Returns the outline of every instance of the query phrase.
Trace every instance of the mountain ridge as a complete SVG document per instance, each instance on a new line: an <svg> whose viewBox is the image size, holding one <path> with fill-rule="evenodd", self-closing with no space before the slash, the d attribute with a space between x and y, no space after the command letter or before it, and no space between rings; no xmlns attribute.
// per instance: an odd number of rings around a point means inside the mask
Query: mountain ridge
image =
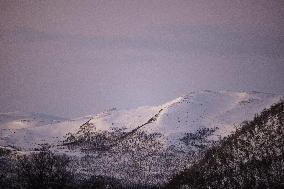
<svg viewBox="0 0 284 189"><path fill-rule="evenodd" d="M284 96L267 93L255 92L256 91L248 92L218 91L203 90L198 92L191 92L185 95L183 95L161 105L155 106L144 106L133 109L125 110L119 110L113 109L93 115L71 119L61 119L60 121L52 122L52 120L49 122L40 124L35 126L49 125L63 135L56 135L61 138L69 132L73 132L81 125L90 119L90 123L96 125L96 130L107 130L114 127L121 128L125 128L129 131L145 123L163 109L159 114L155 123L148 123L146 127L140 128L148 132L161 132L165 135L173 135L177 132L187 132L189 127L192 130L197 130L194 128L207 127L220 127L220 135L227 135L226 132L232 132L226 130L225 126L227 125L238 124L244 120L250 119L257 113L266 107L280 100ZM29 130L25 125L16 129L17 125L11 125L9 126L21 132L26 129ZM43 134L47 128L38 127L30 130L42 130ZM2 131L4 127L0 120L0 127ZM236 117L232 120L229 120L229 117ZM267 102L261 104L262 100ZM213 114L218 111L219 114ZM49 131L46 133L55 133ZM256 110L251 111L254 107ZM249 106L247 109L243 108Z"/></svg>
<svg viewBox="0 0 284 189"><path fill-rule="evenodd" d="M67 120L61 122L34 127L24 128L20 128L7 132L0 129L0 146L14 146L23 151L32 151L42 145L48 143L54 152L71 156L75 159L78 173L88 175L91 173L123 180L130 180L134 183L158 184L167 182L173 175L191 165L187 162L194 162L203 151L230 134L236 130L236 126L246 120L251 120L256 114L269 107L280 100L283 96L271 94L252 92L242 92L222 91L216 92L207 90L199 92L192 92L174 99L158 106L146 106L128 110L119 110L113 109L98 114ZM80 161L83 158L85 162Z"/></svg>

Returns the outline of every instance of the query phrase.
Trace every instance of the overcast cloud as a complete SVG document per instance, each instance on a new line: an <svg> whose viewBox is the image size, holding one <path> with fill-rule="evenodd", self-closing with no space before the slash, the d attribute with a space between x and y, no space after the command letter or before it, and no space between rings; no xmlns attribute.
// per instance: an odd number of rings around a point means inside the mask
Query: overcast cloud
<svg viewBox="0 0 284 189"><path fill-rule="evenodd" d="M22 111L39 112L69 117L75 117L99 112L112 107L122 108L132 108L143 105L153 105L162 103L189 92L207 89L212 90L239 90L256 91L284 94L284 5L283 1L250 0L246 1L207 1L203 0L193 1L81 1L13 1L0 0L0 112L15 111Z"/></svg>

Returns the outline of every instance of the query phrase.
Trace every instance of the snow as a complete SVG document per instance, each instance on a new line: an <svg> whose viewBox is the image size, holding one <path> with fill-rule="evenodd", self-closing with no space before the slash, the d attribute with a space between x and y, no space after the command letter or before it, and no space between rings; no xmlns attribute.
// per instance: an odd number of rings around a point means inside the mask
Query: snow
<svg viewBox="0 0 284 189"><path fill-rule="evenodd" d="M5 113L0 114L0 148L15 149L18 154L27 154L34 151L41 144L47 143L51 145L51 149L58 154L66 154L79 161L73 161L76 167L78 172L87 175L91 174L108 176L137 183L149 183L153 184L162 183L166 181L175 174L187 167L198 157L198 153L202 150L191 144L187 146L181 139L187 136L186 133L196 134L201 129L214 129L213 133L205 138L195 142L209 146L211 140L218 140L234 132L236 126L245 120L251 120L256 113L260 113L263 109L269 107L280 100L284 96L271 94L252 92L244 92L222 91L217 92L205 90L207 91L192 92L157 106L145 106L134 109L126 110L119 110L113 109L94 115L89 115L69 120L40 114L15 112ZM129 135L121 140L111 135L114 138L108 138L113 146L105 151L90 151L86 154L80 150L83 145L73 149L62 145L62 142L70 133L75 136L82 133L78 131L82 125L94 132L112 131L116 128L134 134ZM161 133L152 140L144 140L136 130L141 130L147 133ZM122 135L114 135L120 137Z"/></svg>
<svg viewBox="0 0 284 189"><path fill-rule="evenodd" d="M252 119L255 114L259 112L280 100L281 95L252 92L242 92L222 91L216 92L205 90L207 91L194 92L184 95L164 104L157 106L146 106L128 110L118 110L114 109L95 115L91 115L70 120L39 114L26 114L18 112L0 114L0 146L7 146L7 145L20 147L24 149L32 149L39 144L45 143L49 143L55 146L66 137L67 133L76 133L81 125L90 119L96 130L109 130L112 128L126 128L126 131L130 131L144 124L140 129L150 133L155 132L161 133L170 144L178 141L186 133L192 133L201 128L220 128L216 131L215 135L219 137L223 137L228 135L234 131L236 125L240 124L242 121ZM145 123L160 111L156 120L146 125Z"/></svg>
<svg viewBox="0 0 284 189"><path fill-rule="evenodd" d="M1 113L0 114L0 123L1 129L17 129L33 127L46 125L60 122L66 120L65 118L62 118L54 116L38 113L27 113L16 111L15 112Z"/></svg>

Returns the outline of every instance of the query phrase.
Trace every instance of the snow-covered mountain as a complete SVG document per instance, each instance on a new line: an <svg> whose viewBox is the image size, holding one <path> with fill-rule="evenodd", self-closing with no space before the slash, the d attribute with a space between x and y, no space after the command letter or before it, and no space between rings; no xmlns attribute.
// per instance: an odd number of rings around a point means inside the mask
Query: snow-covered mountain
<svg viewBox="0 0 284 189"><path fill-rule="evenodd" d="M16 111L17 112L0 113L0 144L3 145L11 144L12 145L13 144L8 142L11 136L17 137L17 133L22 131L26 131L29 129L33 130L34 128L59 123L67 120L67 119L55 116L39 113L27 113Z"/></svg>
<svg viewBox="0 0 284 189"><path fill-rule="evenodd" d="M17 112L0 113L0 123L2 130L4 127L7 128L15 129L31 127L40 126L57 123L63 121L67 119L55 116L39 113L26 113L15 111Z"/></svg>
<svg viewBox="0 0 284 189"><path fill-rule="evenodd" d="M97 114L71 120L43 119L39 116L33 119L7 114L0 114L0 146L14 146L23 150L32 150L40 144L47 143L51 144L54 151L71 155L79 159L83 157L85 161L77 161L78 171L87 175L92 174L111 176L120 179L130 179L134 182L143 183L159 183L164 182L174 174L188 166L188 161L194 161L202 150L222 138L232 133L241 122L252 119L254 115L280 100L284 96L271 94L254 92L240 92L222 91L218 92L208 91L190 93L158 106L147 106L129 110L118 110L114 109Z"/></svg>

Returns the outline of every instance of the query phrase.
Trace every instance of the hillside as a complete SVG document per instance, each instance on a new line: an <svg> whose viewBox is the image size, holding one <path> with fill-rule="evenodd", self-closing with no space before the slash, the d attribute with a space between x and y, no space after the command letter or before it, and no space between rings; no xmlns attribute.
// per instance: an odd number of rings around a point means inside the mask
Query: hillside
<svg viewBox="0 0 284 189"><path fill-rule="evenodd" d="M187 94L164 104L156 106L148 106L130 110L119 110L113 109L94 115L68 120L62 120L58 122L19 128L12 122L8 124L10 128L9 132L4 132L7 126L0 125L2 134L0 142L0 146L10 146L28 152L39 148L41 144L49 143L53 152L61 154L66 154L73 158L73 163L78 174L86 176L97 175L111 177L131 183L136 183L150 185L158 185L166 182L175 174L189 167L200 158L202 153L220 140L234 132L236 128L242 121L251 119L258 113L272 104L279 101L282 96L271 94L252 92L240 92L222 91L218 92L208 91L201 91Z"/></svg>
<svg viewBox="0 0 284 189"><path fill-rule="evenodd" d="M186 170L174 177L168 185L168 188L254 188L284 188L284 102L282 101L263 111L258 115L256 115L252 121L245 121L235 133L222 140L218 145L212 147L206 151L204 157L199 161Z"/></svg>
<svg viewBox="0 0 284 189"><path fill-rule="evenodd" d="M67 119L55 116L38 113L13 112L10 112L6 113L0 113L0 145L5 146L9 145L13 146L14 145L19 147L19 144L15 143L11 138L14 136L15 137L22 137L17 135L19 133L23 132L28 132L28 130L33 130L38 127L42 127L43 128L44 126L57 124L67 120Z"/></svg>

